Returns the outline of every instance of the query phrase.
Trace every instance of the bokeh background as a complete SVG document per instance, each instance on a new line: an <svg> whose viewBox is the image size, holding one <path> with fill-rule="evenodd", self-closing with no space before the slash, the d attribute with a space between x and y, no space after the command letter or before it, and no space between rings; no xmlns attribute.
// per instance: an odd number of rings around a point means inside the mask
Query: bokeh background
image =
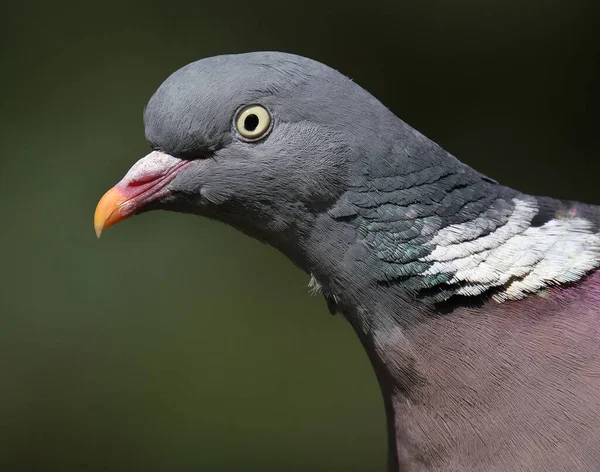
<svg viewBox="0 0 600 472"><path fill-rule="evenodd" d="M142 215L107 231L98 242L91 221L96 202L148 148L143 136L142 109L153 91L176 68L205 56L254 50L285 50L319 59L351 76L408 122L466 162L502 182L528 192L600 203L597 113L599 82L597 15L584 0L396 1L188 1L10 2L0 6L1 70L0 140L0 471L202 471L384 471L386 459L384 416L376 380L353 332L345 322L329 315L322 297L308 295L307 277L275 251L214 222L190 216L157 212Z"/></svg>

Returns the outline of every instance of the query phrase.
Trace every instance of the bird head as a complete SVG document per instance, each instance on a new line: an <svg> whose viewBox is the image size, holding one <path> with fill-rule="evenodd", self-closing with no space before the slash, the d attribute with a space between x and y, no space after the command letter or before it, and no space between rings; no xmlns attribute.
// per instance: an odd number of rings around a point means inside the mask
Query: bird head
<svg viewBox="0 0 600 472"><path fill-rule="evenodd" d="M372 142L385 108L365 91L340 73L316 61L289 54L269 52L203 58L180 69L167 78L150 99L144 111L145 135L153 151L137 162L117 185L107 192L98 204L94 220L97 236L106 228L132 215L149 210L160 209L198 214L221 220L261 240L272 241L308 232L316 217L332 205L347 188L350 168L361 152L361 143Z"/></svg>

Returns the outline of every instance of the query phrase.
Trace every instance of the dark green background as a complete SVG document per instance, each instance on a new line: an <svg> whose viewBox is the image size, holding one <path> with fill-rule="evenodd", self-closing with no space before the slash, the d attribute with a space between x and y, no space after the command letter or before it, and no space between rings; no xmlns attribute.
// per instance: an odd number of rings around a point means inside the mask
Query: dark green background
<svg viewBox="0 0 600 472"><path fill-rule="evenodd" d="M147 150L140 115L149 96L168 74L190 61L210 55L266 49L283 50L313 57L345 72L393 109L399 116L474 167L520 190L599 203L596 107L599 87L596 16L585 1L478 0L457 2L290 2L259 1L11 2L0 7L1 63L0 160L0 470L283 471L385 470L384 414L375 378L355 336L345 321L329 316L322 298L308 296L307 278L278 253L219 224L190 216L157 212L137 217L108 231L98 242L91 221L97 199Z"/></svg>

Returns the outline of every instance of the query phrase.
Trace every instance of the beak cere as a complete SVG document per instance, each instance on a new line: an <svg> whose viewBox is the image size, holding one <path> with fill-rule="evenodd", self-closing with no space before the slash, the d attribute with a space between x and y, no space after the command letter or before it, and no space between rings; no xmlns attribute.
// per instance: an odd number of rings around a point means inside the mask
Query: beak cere
<svg viewBox="0 0 600 472"><path fill-rule="evenodd" d="M117 185L104 194L97 206L94 217L94 226L96 234L99 238L104 229L113 225L137 213L150 202L155 201L169 194L167 186L175 177L181 169L189 165L192 161L183 160L158 151L153 151L135 164Z"/></svg>

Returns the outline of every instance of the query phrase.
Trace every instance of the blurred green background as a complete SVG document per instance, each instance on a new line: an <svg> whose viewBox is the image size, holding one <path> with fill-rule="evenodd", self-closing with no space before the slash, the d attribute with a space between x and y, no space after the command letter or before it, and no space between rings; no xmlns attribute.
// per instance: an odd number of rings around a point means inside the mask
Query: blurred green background
<svg viewBox="0 0 600 472"><path fill-rule="evenodd" d="M346 322L330 316L321 297L308 296L307 278L278 253L219 224L190 216L157 212L137 217L106 232L98 242L91 221L97 199L148 149L143 136L142 109L153 91L169 73L189 62L210 55L268 49L288 51L319 59L353 77L405 120L469 164L499 180L524 191L598 203L597 107L599 86L596 17L586 0L419 2L277 1L49 2L5 2L0 11L1 65L0 264L0 471L101 470L189 471L295 471L384 470L386 461L384 415L376 380L357 340Z"/></svg>

